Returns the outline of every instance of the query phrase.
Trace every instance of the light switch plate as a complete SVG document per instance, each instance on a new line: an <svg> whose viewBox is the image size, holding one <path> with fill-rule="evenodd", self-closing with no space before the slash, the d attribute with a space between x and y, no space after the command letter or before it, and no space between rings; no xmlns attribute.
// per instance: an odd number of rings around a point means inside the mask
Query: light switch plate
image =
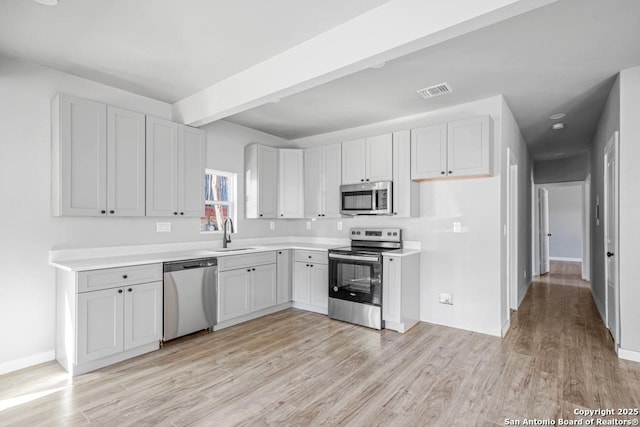
<svg viewBox="0 0 640 427"><path fill-rule="evenodd" d="M456 221L454 222L453 223L453 232L458 233L462 232L461 231L461 222Z"/></svg>
<svg viewBox="0 0 640 427"><path fill-rule="evenodd" d="M343 225L342 221L338 221L337 224L337 230L339 230L339 231L343 229Z"/></svg>
<svg viewBox="0 0 640 427"><path fill-rule="evenodd" d="M171 223L169 222L158 222L157 225L157 232L171 232Z"/></svg>
<svg viewBox="0 0 640 427"><path fill-rule="evenodd" d="M439 303L443 304L452 305L453 305L452 294L448 293L440 293L439 296Z"/></svg>

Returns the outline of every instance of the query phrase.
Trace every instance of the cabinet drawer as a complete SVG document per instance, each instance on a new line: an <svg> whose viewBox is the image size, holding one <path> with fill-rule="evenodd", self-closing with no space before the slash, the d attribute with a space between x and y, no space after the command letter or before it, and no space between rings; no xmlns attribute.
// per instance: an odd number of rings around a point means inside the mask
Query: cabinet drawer
<svg viewBox="0 0 640 427"><path fill-rule="evenodd" d="M255 266L260 265L276 263L276 251L269 251L271 252L256 253L252 254L240 255L226 256L218 258L218 270L222 271Z"/></svg>
<svg viewBox="0 0 640 427"><path fill-rule="evenodd" d="M299 250L295 250L295 262L311 262L321 264L328 264L328 252L322 251L315 251Z"/></svg>
<svg viewBox="0 0 640 427"><path fill-rule="evenodd" d="M84 292L130 285L157 281L161 281L163 271L161 263L156 264L152 264L105 269L98 270L84 271L78 273L78 292Z"/></svg>

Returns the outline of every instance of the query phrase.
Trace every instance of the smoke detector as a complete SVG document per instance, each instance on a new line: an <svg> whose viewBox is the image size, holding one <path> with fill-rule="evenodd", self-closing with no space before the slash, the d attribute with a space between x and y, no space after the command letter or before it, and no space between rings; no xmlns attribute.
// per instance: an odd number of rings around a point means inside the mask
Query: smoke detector
<svg viewBox="0 0 640 427"><path fill-rule="evenodd" d="M446 94L450 93L454 90L445 82L436 85L418 90L416 92L425 99L429 99Z"/></svg>
<svg viewBox="0 0 640 427"><path fill-rule="evenodd" d="M554 123L551 128L553 129L551 130L560 130L564 129L565 126L564 123L558 122L560 123Z"/></svg>

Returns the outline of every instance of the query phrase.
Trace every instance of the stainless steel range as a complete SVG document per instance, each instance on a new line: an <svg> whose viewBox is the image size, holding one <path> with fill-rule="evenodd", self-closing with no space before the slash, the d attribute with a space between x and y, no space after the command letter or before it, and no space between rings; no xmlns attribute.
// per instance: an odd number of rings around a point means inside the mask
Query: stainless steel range
<svg viewBox="0 0 640 427"><path fill-rule="evenodd" d="M382 319L382 253L392 250L402 248L401 230L396 228L352 228L351 233L351 246L329 250L329 300L328 313L330 318L353 323L381 330L384 326Z"/></svg>

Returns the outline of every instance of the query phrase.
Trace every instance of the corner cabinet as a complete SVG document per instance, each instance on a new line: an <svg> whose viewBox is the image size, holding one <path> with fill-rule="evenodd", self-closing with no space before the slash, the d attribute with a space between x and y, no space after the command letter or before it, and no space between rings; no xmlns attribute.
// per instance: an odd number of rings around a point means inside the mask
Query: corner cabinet
<svg viewBox="0 0 640 427"><path fill-rule="evenodd" d="M294 258L293 297L293 307L324 314L328 314L328 254L324 251L295 250Z"/></svg>
<svg viewBox="0 0 640 427"><path fill-rule="evenodd" d="M400 218L413 217L418 217L420 212L420 192L419 183L411 180L410 172L411 170L411 134L409 130L405 130L393 133L393 215Z"/></svg>
<svg viewBox="0 0 640 427"><path fill-rule="evenodd" d="M475 177L490 176L493 172L493 151L491 121L490 115L452 122L412 130L411 151L411 179L419 181L424 180L442 178Z"/></svg>
<svg viewBox="0 0 640 427"><path fill-rule="evenodd" d="M382 135L345 142L342 143L342 184L357 184L363 182L392 181L393 177L393 165L392 161L393 151L391 133Z"/></svg>
<svg viewBox="0 0 640 427"><path fill-rule="evenodd" d="M304 150L300 149L278 149L279 160L278 165L278 218L304 218Z"/></svg>
<svg viewBox="0 0 640 427"><path fill-rule="evenodd" d="M278 209L278 181L279 177L278 172L278 149L258 144L248 144L244 150L245 174L245 216L247 219L264 218L276 218Z"/></svg>
<svg viewBox="0 0 640 427"><path fill-rule="evenodd" d="M52 101L52 216L145 216L145 115L100 103L59 93Z"/></svg>
<svg viewBox="0 0 640 427"><path fill-rule="evenodd" d="M304 155L304 213L306 218L340 218L340 188L342 172L342 151L340 143L305 150Z"/></svg>
<svg viewBox="0 0 640 427"><path fill-rule="evenodd" d="M146 162L146 216L165 216L200 217L204 215L204 158L205 138L204 131L153 117L147 117Z"/></svg>
<svg viewBox="0 0 640 427"><path fill-rule="evenodd" d="M403 333L418 322L420 317L420 253L401 256L393 256L383 255L383 317L386 329L391 329Z"/></svg>
<svg viewBox="0 0 640 427"><path fill-rule="evenodd" d="M162 284L162 263L136 266L77 272L57 271L56 297L57 307L56 338L56 359L72 375L82 374L159 348L162 332L163 289Z"/></svg>

